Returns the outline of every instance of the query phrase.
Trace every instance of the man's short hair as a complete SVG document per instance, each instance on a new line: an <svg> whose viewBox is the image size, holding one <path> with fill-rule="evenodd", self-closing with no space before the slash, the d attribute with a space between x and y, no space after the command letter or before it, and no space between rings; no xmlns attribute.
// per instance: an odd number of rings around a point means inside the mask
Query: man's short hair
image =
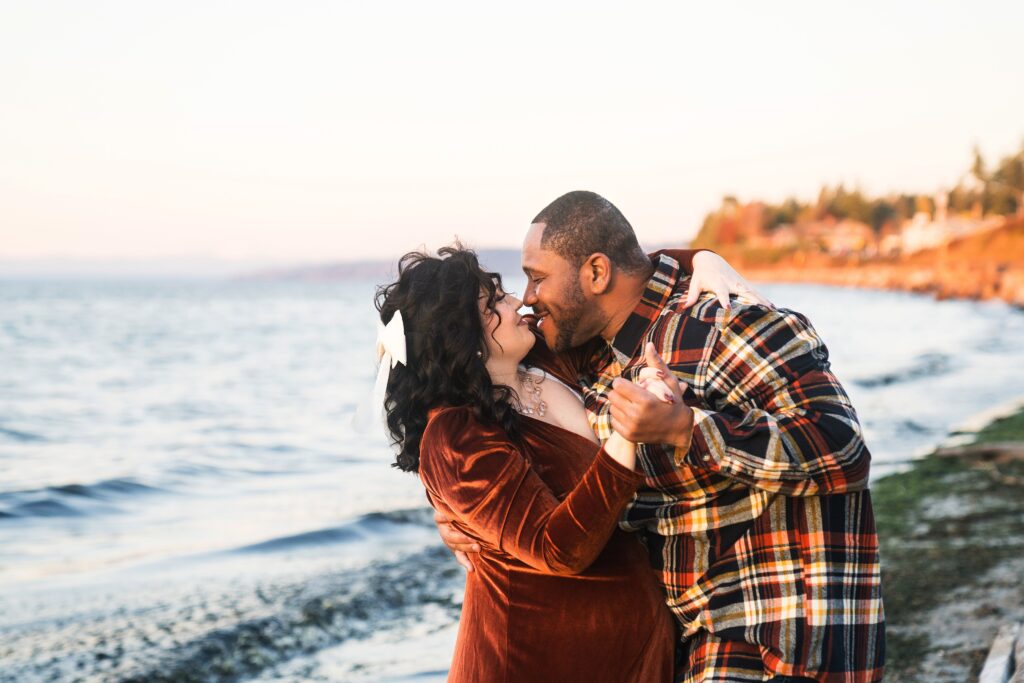
<svg viewBox="0 0 1024 683"><path fill-rule="evenodd" d="M578 269L590 255L599 252L605 254L614 265L629 273L639 273L650 268L650 261L640 246L632 227L621 212L609 201L596 193L587 191L572 191L554 200L533 219L532 223L545 223L540 247L554 251Z"/></svg>

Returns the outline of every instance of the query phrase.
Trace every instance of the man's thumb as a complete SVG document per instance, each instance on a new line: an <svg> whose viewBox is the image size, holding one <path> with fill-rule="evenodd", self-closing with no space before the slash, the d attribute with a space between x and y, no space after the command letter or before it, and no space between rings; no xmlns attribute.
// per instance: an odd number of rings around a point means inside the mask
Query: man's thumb
<svg viewBox="0 0 1024 683"><path fill-rule="evenodd" d="M653 342L647 342L645 349L645 358L647 366L664 372L670 375L668 366L656 349Z"/></svg>

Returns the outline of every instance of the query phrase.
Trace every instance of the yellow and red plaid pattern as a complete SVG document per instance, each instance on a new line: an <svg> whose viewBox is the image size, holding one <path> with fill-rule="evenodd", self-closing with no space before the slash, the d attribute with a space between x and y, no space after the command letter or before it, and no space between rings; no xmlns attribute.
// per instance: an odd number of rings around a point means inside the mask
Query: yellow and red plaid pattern
<svg viewBox="0 0 1024 683"><path fill-rule="evenodd" d="M685 388L684 400L695 410L694 442L686 453L663 445L642 444L638 455L647 483L624 514L623 528L646 532L649 548L690 655L679 680L694 681L693 670L712 670L724 676L734 667L738 681L750 673L746 656L731 657L729 643L745 643L759 651L764 675L802 676L829 683L862 683L882 680L884 660L884 631L878 547L868 484L870 458L853 405L829 367L828 350L805 316L734 300L728 312L710 295L688 308L683 306L689 281L669 251L654 256L656 270L638 306L611 344L595 344L576 367L593 427L603 440L612 432L607 394L615 377L634 379L644 365L643 345L651 340Z"/></svg>

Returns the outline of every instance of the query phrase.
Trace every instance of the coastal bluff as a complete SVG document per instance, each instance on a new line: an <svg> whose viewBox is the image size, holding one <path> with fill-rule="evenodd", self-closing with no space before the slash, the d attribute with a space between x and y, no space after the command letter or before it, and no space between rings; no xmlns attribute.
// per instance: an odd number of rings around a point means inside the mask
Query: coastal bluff
<svg viewBox="0 0 1024 683"><path fill-rule="evenodd" d="M1015 218L989 230L978 232L938 247L895 258L867 260L852 258L845 259L815 254L797 253L771 264L759 263L741 255L722 254L736 263L738 269L752 280L766 282L814 283L840 286L905 291L929 294L941 299L1003 300L1015 306L1024 307L1024 218Z"/></svg>

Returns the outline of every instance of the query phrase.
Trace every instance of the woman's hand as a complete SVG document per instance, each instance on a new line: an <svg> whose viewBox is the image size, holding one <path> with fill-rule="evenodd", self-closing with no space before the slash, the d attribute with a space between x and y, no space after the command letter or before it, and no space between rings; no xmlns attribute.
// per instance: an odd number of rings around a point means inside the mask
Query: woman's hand
<svg viewBox="0 0 1024 683"><path fill-rule="evenodd" d="M672 390L662 378L658 369L649 367L645 367L640 370L635 384L653 394L665 403L676 403L675 395Z"/></svg>
<svg viewBox="0 0 1024 683"><path fill-rule="evenodd" d="M457 562L468 572L475 571L469 553L477 553L481 550L479 544L473 539L467 536L453 527L451 518L439 511L435 510L434 521L443 542L453 553Z"/></svg>
<svg viewBox="0 0 1024 683"><path fill-rule="evenodd" d="M729 295L735 294L745 297L770 308L775 308L771 302L759 294L744 277L737 272L725 259L711 251L701 251L693 256L693 272L688 293L684 305L688 307L696 303L701 293L708 291L713 292L725 310L730 308Z"/></svg>

